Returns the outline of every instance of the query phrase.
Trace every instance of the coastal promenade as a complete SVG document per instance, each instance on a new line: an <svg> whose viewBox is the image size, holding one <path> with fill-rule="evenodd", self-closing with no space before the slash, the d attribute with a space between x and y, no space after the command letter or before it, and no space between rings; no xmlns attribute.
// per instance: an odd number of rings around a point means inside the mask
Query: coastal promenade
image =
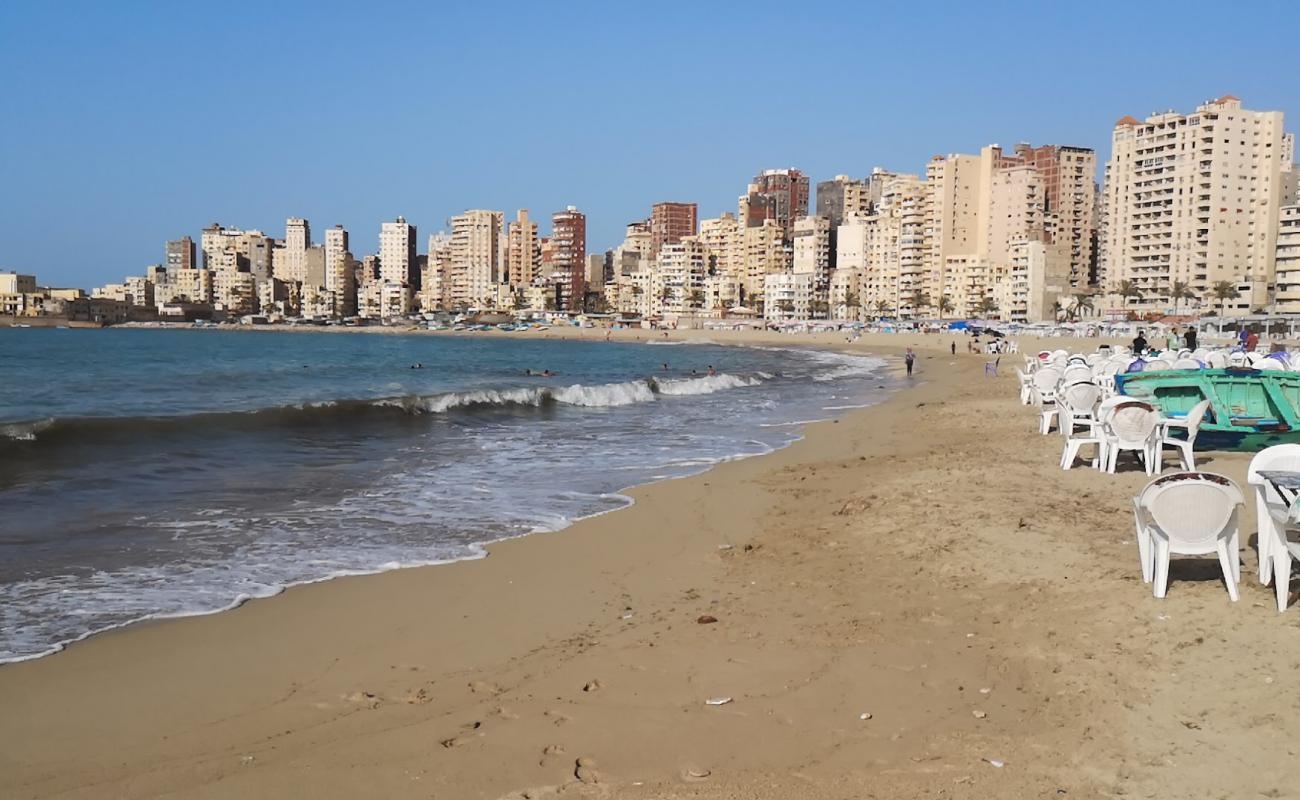
<svg viewBox="0 0 1300 800"><path fill-rule="evenodd" d="M1213 563L1178 563L1170 597L1153 601L1139 574L1129 500L1147 476L1058 469L1060 438L1038 436L1033 413L1017 404L1013 356L1003 356L1002 378L984 378L985 356L948 353L950 336L794 336L694 332L669 338L824 345L897 357L907 345L920 353L914 383L880 405L808 427L806 439L768 456L725 463L703 474L635 489L635 506L551 533L493 545L488 559L307 585L214 616L150 623L99 636L47 658L0 668L0 798L105 797L684 798L1160 797L1287 796L1300 724L1294 644L1300 615L1277 615L1247 551L1239 604L1226 601ZM1246 456L1214 453L1203 464L1244 484ZM1242 528L1253 532L1253 506Z"/></svg>

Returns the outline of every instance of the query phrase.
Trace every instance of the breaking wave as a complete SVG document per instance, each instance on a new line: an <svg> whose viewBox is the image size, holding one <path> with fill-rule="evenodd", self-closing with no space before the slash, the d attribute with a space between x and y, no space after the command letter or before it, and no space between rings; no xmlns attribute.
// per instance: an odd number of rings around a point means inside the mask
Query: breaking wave
<svg viewBox="0 0 1300 800"><path fill-rule="evenodd" d="M317 402L247 411L211 412L177 416L48 418L0 425L0 447L66 439L105 438L140 434L166 427L300 427L350 422L369 415L406 416L507 408L538 408L555 405L595 408L612 408L656 401L659 396L677 397L706 394L759 385L764 378L721 374L681 379L649 379L597 385L576 384L560 387L521 387L452 392L430 395L410 395L363 400L354 399Z"/></svg>

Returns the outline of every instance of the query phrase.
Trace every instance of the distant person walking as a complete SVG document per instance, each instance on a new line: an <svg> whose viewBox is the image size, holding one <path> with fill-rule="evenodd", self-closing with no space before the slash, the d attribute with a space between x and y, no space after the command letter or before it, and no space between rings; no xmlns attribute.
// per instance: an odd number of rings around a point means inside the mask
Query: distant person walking
<svg viewBox="0 0 1300 800"><path fill-rule="evenodd" d="M910 377L913 373L915 357L913 348L909 347L906 349L905 358L906 374Z"/></svg>
<svg viewBox="0 0 1300 800"><path fill-rule="evenodd" d="M1197 332L1194 326L1189 326L1185 331L1183 335L1185 347L1189 350L1197 350Z"/></svg>
<svg viewBox="0 0 1300 800"><path fill-rule="evenodd" d="M1132 351L1134 355L1140 355L1148 349L1148 342L1142 329L1140 329L1132 342Z"/></svg>
<svg viewBox="0 0 1300 800"><path fill-rule="evenodd" d="M950 350L952 355L955 356L956 350L956 345L955 340L950 343Z"/></svg>

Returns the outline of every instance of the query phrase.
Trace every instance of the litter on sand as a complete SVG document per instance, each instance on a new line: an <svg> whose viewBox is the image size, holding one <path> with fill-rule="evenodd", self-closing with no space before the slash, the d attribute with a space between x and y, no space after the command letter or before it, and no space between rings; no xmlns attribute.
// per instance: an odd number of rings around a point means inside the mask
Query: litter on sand
<svg viewBox="0 0 1300 800"><path fill-rule="evenodd" d="M727 696L710 698L705 701L706 705L715 706L719 706L731 703L733 698Z"/></svg>

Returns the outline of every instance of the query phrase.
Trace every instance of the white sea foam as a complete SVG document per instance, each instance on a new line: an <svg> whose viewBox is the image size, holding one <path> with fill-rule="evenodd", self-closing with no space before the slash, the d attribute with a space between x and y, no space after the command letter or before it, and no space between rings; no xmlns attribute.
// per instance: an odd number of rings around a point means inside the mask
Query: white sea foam
<svg viewBox="0 0 1300 800"><path fill-rule="evenodd" d="M713 375L687 379L674 379L657 381L658 389L661 394L679 396L709 394L730 389L755 386L762 382L757 378L741 377L729 374Z"/></svg>
<svg viewBox="0 0 1300 800"><path fill-rule="evenodd" d="M632 381L621 383L590 386L579 384L550 391L551 397L558 402L569 405L588 407L614 407L654 401L654 394L649 384L644 381Z"/></svg>

